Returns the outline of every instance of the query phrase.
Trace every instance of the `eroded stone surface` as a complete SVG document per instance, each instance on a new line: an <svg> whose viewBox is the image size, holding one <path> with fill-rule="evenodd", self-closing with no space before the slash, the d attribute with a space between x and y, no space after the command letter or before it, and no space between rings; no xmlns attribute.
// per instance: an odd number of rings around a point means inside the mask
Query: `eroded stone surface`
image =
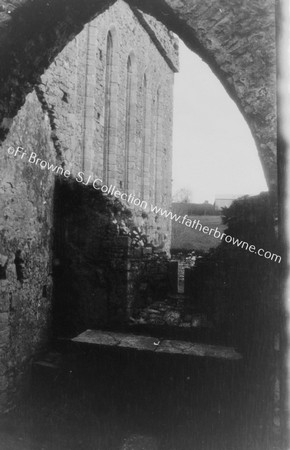
<svg viewBox="0 0 290 450"><path fill-rule="evenodd" d="M120 339L114 334L106 332L92 330L88 330L86 331L75 338L72 339L72 341L99 345L102 346L102 345L107 346L118 346L120 343Z"/></svg>
<svg viewBox="0 0 290 450"><path fill-rule="evenodd" d="M52 284L50 251L51 241L53 189L52 174L39 168L33 168L28 161L30 152L37 151L42 159L50 160L53 164L55 158L53 146L50 137L50 129L35 92L27 96L25 104L19 112L12 125L2 150L0 189L0 208L1 212L0 227L0 247L5 250L5 278L0 280L0 361L1 365L0 374L6 377L9 382L9 390L15 392L15 383L20 387L22 378L26 372L32 357L48 339L50 323ZM19 145L26 154L22 160L8 153L8 147L16 149ZM17 255L20 251L19 264L17 268ZM8 391L5 398L9 397ZM3 405L5 410L8 405Z"/></svg>

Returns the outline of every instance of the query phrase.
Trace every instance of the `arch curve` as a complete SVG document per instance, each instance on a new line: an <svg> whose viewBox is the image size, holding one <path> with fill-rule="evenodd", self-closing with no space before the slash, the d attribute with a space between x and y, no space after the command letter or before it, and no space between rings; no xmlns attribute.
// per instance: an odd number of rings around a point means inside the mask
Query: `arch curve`
<svg viewBox="0 0 290 450"><path fill-rule="evenodd" d="M151 14L180 36L189 47L203 58L218 77L243 114L253 134L268 184L270 190L275 190L277 182L276 145L276 122L275 103L276 81L275 67L276 63L275 44L275 0L248 2L231 1L226 3L220 0L214 2L210 0L198 1L186 0L182 2L171 0L126 0L130 5ZM5 136L13 118L24 101L26 94L31 91L43 72L67 43L79 33L84 25L115 2L111 0L75 0L72 4L71 0L53 0L48 4L43 0L32 2L28 0L11 0L2 14L3 18L0 28L0 57L2 61L0 75L0 109L1 139Z"/></svg>

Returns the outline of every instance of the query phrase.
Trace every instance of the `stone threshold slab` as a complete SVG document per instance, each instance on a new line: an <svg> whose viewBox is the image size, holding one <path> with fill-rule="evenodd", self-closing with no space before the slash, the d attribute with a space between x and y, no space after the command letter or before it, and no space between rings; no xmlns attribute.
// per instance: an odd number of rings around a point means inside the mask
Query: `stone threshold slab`
<svg viewBox="0 0 290 450"><path fill-rule="evenodd" d="M155 337L130 334L89 329L70 340L79 343L108 347L115 347L129 349L133 349L141 351L150 351L156 353L178 354L182 355L215 358L231 360L237 360L242 359L242 356L232 347L219 346L199 343L195 343L177 340L161 339Z"/></svg>

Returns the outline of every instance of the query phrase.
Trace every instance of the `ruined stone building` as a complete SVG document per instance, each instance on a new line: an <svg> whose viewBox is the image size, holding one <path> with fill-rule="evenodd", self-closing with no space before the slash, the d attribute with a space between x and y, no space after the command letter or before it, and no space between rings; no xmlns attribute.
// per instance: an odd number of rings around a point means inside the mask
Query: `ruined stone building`
<svg viewBox="0 0 290 450"><path fill-rule="evenodd" d="M100 16L90 22L74 40L68 44L41 78L40 90L43 95L43 104L46 105L55 127L56 136L67 168L75 175L80 169L84 171L86 180L91 172L108 185L113 184L122 191L134 194L143 200L148 200L166 205L170 204L172 111L174 73L178 68L177 40L161 24L136 10L135 14L126 3L119 1Z"/></svg>
<svg viewBox="0 0 290 450"><path fill-rule="evenodd" d="M156 260L152 257L144 261L138 245L132 246L132 230L142 236L143 242L161 250L168 250L170 238L170 224L150 213L150 204L169 207L171 200L172 128L173 89L174 72L178 71L178 45L174 36L161 23L120 0L86 25L82 31L66 45L43 74L15 118L3 146L4 177L0 180L1 206L5 218L1 228L1 269L0 292L2 297L0 319L0 404L5 408L11 392L22 380L29 364L50 338L54 329L59 335L72 334L87 327L125 320L131 313L132 303L144 271L150 278L166 276L166 258L158 262L160 269L156 276ZM110 186L114 189L116 195L106 195Z"/></svg>

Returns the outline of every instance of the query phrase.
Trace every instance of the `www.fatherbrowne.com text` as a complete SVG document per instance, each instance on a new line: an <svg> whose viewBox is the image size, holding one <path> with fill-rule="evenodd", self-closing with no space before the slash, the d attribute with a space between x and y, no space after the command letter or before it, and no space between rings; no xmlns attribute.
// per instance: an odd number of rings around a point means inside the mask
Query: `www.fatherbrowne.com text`
<svg viewBox="0 0 290 450"><path fill-rule="evenodd" d="M151 212L184 225L185 226L200 231L205 234L210 235L217 239L219 239L255 254L269 260L280 263L282 258L281 256L261 248L257 249L255 245L231 236L225 233L220 232L219 227L213 228L202 225L199 219L191 219L188 215L180 216L164 209L153 205L148 205L148 202L140 199L133 194L120 191L116 186L112 185L108 186L103 183L102 179L91 175L86 179L84 172L79 172L75 178L76 181L85 185L92 185L94 189L99 190L105 194L113 196L143 209L147 212ZM45 160L41 160L35 152L26 153L22 147L8 147L8 155L22 159L26 159L28 163L33 164L39 167L43 170L47 170L58 175L62 175L66 178L72 177L70 171L65 169L60 165L52 164Z"/></svg>
<svg viewBox="0 0 290 450"><path fill-rule="evenodd" d="M205 234L212 235L214 238L219 239L236 246L243 249L247 250L251 253L257 254L257 255L273 261L280 263L281 261L281 256L271 252L267 251L262 248L257 249L254 244L250 244L237 238L235 238L225 233L223 233L217 228L210 228L207 226L202 225L199 219L190 219L187 215L181 216L174 214L170 211L165 210L159 207L153 206L151 204L151 211L162 216L191 228L202 232Z"/></svg>

